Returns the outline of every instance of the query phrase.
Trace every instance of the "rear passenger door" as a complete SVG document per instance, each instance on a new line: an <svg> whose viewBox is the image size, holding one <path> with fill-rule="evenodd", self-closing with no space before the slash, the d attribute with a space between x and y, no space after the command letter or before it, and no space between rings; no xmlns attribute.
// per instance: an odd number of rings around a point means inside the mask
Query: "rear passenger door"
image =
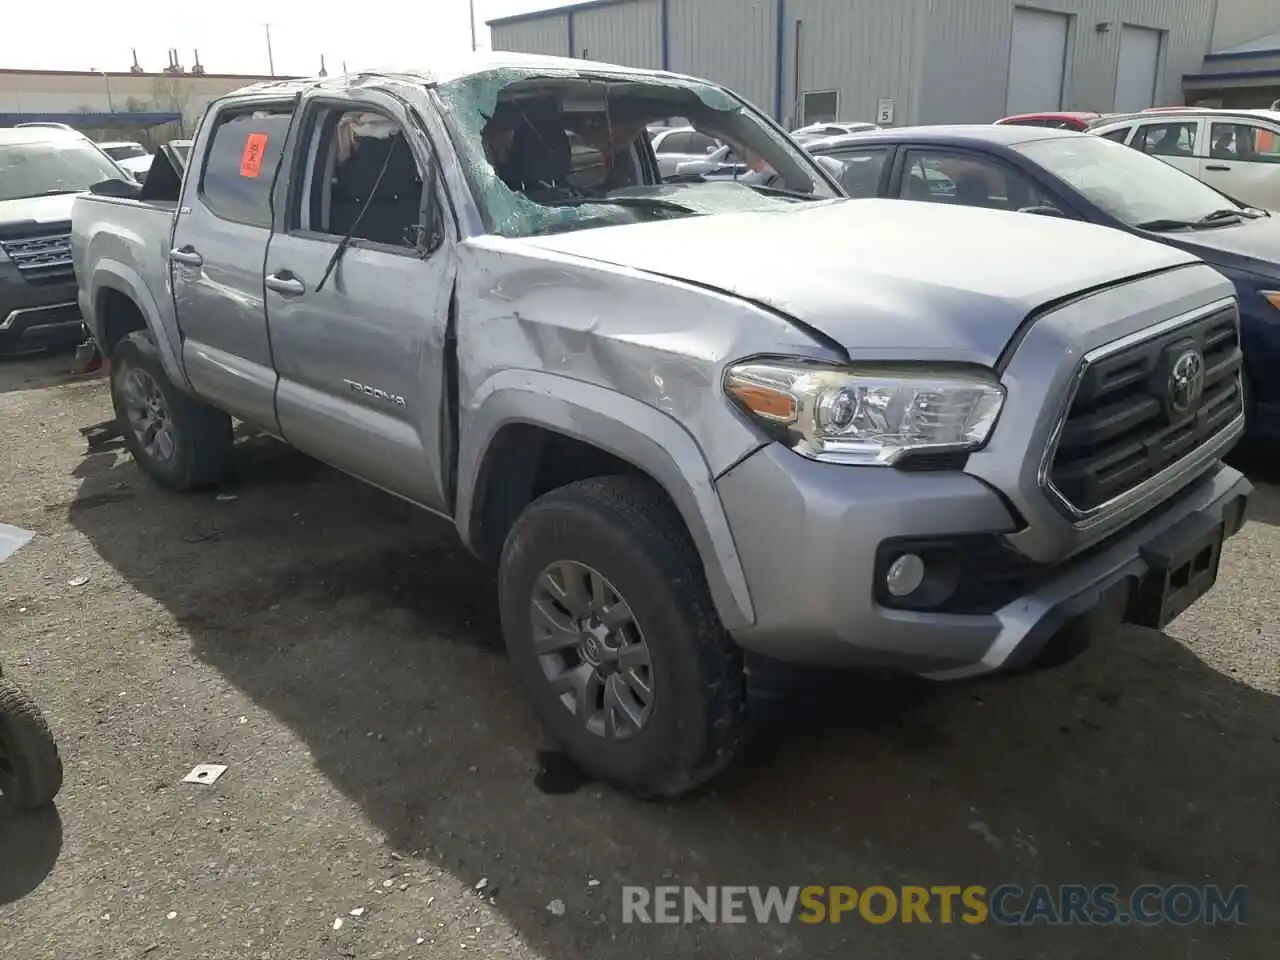
<svg viewBox="0 0 1280 960"><path fill-rule="evenodd" d="M1200 178L1230 196L1246 203L1269 209L1280 210L1280 125L1260 122L1233 119L1229 121L1213 121L1209 123L1207 157L1201 161Z"/></svg>
<svg viewBox="0 0 1280 960"><path fill-rule="evenodd" d="M1154 120L1136 124L1129 145L1164 161L1193 176L1199 177L1203 121L1196 118L1179 120Z"/></svg>
<svg viewBox="0 0 1280 960"><path fill-rule="evenodd" d="M266 307L279 382L276 404L282 435L296 447L332 465L429 508L443 511L447 507L441 468L445 337L455 266L452 224L440 177L432 178L433 152L423 124L399 98L382 91L360 90L350 94L318 92L304 100L289 166L276 189L276 229L265 258ZM334 259L345 236L352 238L339 259ZM441 215L429 221L429 206ZM426 203L433 185L435 203Z"/></svg>
<svg viewBox="0 0 1280 960"><path fill-rule="evenodd" d="M275 378L263 299L262 266L271 230L271 188L292 120L294 100L235 102L210 115L202 126L193 147L193 155L202 159L197 175L186 179L168 256L178 323L182 331L184 368L195 391L214 405L246 421L278 433L274 404Z"/></svg>

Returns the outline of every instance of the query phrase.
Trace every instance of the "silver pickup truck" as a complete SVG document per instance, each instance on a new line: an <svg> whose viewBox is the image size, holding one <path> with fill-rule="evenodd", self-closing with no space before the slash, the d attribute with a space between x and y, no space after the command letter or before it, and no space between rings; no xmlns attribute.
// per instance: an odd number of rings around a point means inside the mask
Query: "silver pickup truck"
<svg viewBox="0 0 1280 960"><path fill-rule="evenodd" d="M835 180L772 122L721 86L679 76L572 60L496 55L432 73L374 74L257 85L210 106L180 178L157 159L141 198L85 195L74 207L72 245L83 313L110 364L114 407L137 463L160 484L183 491L216 483L231 460L233 416L452 522L469 548L498 565L503 632L511 658L541 722L582 767L641 795L674 795L705 780L737 756L751 726L749 679L765 665L876 666L944 679L1030 665L1079 625L1126 621L1161 628L1215 583L1223 540L1240 529L1250 485L1220 459L1242 432L1237 311L1230 282L1187 254L1117 232L1053 219L931 204L841 199ZM645 125L678 115L776 177L770 184L660 177Z"/></svg>

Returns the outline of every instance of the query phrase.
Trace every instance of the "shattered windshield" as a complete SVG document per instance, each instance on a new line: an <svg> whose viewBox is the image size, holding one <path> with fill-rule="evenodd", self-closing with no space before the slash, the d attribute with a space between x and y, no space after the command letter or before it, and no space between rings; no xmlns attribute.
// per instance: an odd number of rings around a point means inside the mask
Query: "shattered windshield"
<svg viewBox="0 0 1280 960"><path fill-rule="evenodd" d="M632 77L498 68L438 86L452 135L489 232L512 237L726 212L787 209L797 204L839 196L810 159L743 102L715 85L663 76Z"/></svg>

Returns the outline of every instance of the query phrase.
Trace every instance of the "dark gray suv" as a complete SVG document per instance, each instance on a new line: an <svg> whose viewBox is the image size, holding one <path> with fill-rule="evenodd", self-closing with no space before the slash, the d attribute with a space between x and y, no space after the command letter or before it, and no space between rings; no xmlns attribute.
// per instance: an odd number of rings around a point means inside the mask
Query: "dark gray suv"
<svg viewBox="0 0 1280 960"><path fill-rule="evenodd" d="M0 129L0 354L82 340L83 332L70 251L71 208L75 194L107 179L127 179L127 175L89 139L74 130L52 126L26 126Z"/></svg>

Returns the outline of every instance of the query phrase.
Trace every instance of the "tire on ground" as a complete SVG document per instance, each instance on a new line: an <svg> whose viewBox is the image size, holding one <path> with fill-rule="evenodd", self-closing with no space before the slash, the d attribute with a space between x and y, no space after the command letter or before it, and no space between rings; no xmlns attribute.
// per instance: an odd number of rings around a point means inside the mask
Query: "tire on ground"
<svg viewBox="0 0 1280 960"><path fill-rule="evenodd" d="M675 507L659 487L648 479L616 476L579 481L545 494L524 510L505 541L499 573L502 626L509 654L539 718L554 740L584 771L641 797L669 797L691 790L725 768L739 755L748 737L749 719L741 652L721 625L709 596L699 558ZM599 571L627 602L649 647L654 696L650 718L644 728L625 739L607 739L588 730L553 692L534 649L530 606L536 581L548 566L559 561L577 561Z"/></svg>
<svg viewBox="0 0 1280 960"><path fill-rule="evenodd" d="M118 425L127 446L142 470L162 486L178 491L196 490L217 483L228 471L233 443L232 423L228 415L197 400L173 385L166 374L153 340L148 332L132 332L117 344L111 356L111 394ZM175 454L167 461L150 455L132 429L125 409L124 384L129 371L135 368L144 371L156 382L169 411L175 443Z"/></svg>
<svg viewBox="0 0 1280 960"><path fill-rule="evenodd" d="M0 791L0 810L21 811L32 809L52 801L62 787L63 767L54 738L41 712L25 693L8 680L0 679Z"/></svg>

